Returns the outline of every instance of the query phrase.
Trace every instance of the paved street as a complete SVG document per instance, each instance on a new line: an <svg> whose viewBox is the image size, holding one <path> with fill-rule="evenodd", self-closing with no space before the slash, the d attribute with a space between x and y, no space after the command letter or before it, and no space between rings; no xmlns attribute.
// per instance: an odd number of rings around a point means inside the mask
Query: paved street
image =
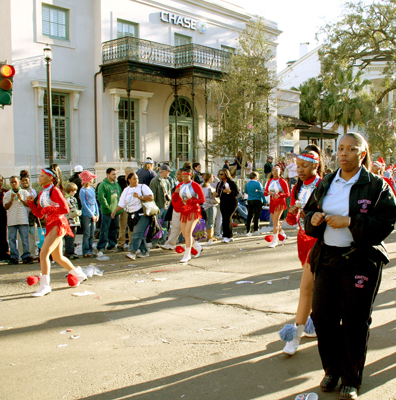
<svg viewBox="0 0 396 400"><path fill-rule="evenodd" d="M107 263L94 260L105 271L103 277L95 276L77 288L68 288L64 270L54 264L51 276L53 293L42 298L32 298L28 295L37 289L24 283L27 276L39 273L39 265L0 266L1 289L0 320L0 400L117 399L167 400L239 400L258 399L273 400L294 399L298 393L316 392L321 400L339 399L337 393L322 393L317 387L323 375L315 339L303 338L299 351L292 358L282 353L283 344L279 341L277 333L284 324L293 322L298 300L298 289L302 270L297 258L296 231L292 231L285 246L269 249L263 238L239 237L232 245L218 244L204 250L200 258L194 259L186 266L179 264L180 255L158 249L151 251L151 257L133 262L124 257L124 253L112 255ZM396 231L387 240L392 262L386 266L374 313L363 387L359 399L396 400L395 308L396 278ZM77 298L71 294L88 290L94 294ZM80 266L87 266L90 262L82 260ZM236 283L249 280L255 283Z"/></svg>

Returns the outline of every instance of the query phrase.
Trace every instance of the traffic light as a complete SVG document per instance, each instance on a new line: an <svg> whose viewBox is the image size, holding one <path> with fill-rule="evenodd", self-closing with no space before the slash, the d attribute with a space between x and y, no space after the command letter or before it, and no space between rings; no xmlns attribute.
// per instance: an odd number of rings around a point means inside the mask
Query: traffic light
<svg viewBox="0 0 396 400"><path fill-rule="evenodd" d="M11 105L12 103L13 76L15 75L15 70L13 66L6 64L0 62L0 107L4 108L4 105Z"/></svg>

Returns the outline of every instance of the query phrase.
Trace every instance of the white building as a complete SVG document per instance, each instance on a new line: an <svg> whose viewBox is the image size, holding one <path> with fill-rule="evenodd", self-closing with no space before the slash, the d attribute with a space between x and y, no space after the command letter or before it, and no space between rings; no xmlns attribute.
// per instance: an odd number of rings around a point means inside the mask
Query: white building
<svg viewBox="0 0 396 400"><path fill-rule="evenodd" d="M244 9L224 0L164 0L160 2L152 0L2 0L3 22L0 26L0 58L15 66L13 105L0 111L0 173L7 176L29 168L34 175L49 161L48 128L46 105L46 67L43 57L43 49L48 42L54 52L51 67L53 114L53 160L66 170L80 163L85 168L112 166L122 169L121 161L135 164L150 156L154 161L196 160L206 165L205 141L212 136L206 115L216 112L206 85L213 79L219 79L240 32L252 18ZM275 22L267 21L267 33L271 38L276 53L276 38L280 33Z"/></svg>
<svg viewBox="0 0 396 400"><path fill-rule="evenodd" d="M315 48L309 52L309 43L300 43L299 60L287 62L287 67L277 74L280 81L280 85L285 91L290 90L292 87L297 88L304 82L313 77L319 77L321 70L321 64L318 53L321 46ZM295 154L299 152L309 144L314 143L320 146L321 138L321 129L318 127L303 127L302 121L294 121L295 125L299 128L294 130L290 128L288 130L293 137L294 143L294 148ZM329 130L332 124L329 125L324 122L323 135L323 149L330 145L333 151L336 149L337 140L339 136L339 132L334 132ZM294 114L284 114L299 118L299 112L298 115ZM280 109L278 114L283 114Z"/></svg>

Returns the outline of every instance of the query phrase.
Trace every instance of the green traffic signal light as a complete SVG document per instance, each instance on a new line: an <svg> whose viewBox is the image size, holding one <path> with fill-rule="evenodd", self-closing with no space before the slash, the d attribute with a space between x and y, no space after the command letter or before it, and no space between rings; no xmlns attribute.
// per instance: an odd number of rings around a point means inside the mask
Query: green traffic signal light
<svg viewBox="0 0 396 400"><path fill-rule="evenodd" d="M13 66L6 64L0 64L0 106L8 105L12 105L12 95L13 81L13 77L15 74L15 70Z"/></svg>

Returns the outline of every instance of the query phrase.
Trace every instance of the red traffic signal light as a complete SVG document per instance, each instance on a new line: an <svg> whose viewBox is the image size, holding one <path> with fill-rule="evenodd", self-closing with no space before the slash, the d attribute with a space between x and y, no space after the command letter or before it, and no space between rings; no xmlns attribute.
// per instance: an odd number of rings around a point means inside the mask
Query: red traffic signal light
<svg viewBox="0 0 396 400"><path fill-rule="evenodd" d="M0 107L6 105L11 105L12 101L13 76L15 75L15 69L13 66L6 64L2 64L0 67Z"/></svg>
<svg viewBox="0 0 396 400"><path fill-rule="evenodd" d="M5 64L0 67L0 76L3 78L10 78L14 76L15 74L15 69L14 67L10 65Z"/></svg>

